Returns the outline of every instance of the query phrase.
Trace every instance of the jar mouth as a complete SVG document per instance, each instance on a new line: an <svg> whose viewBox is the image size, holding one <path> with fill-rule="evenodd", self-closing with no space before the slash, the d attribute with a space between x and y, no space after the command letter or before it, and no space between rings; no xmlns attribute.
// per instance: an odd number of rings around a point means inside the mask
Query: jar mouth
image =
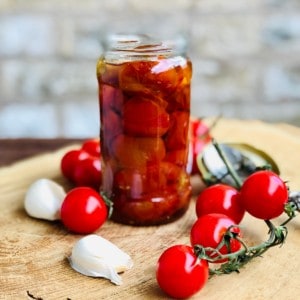
<svg viewBox="0 0 300 300"><path fill-rule="evenodd" d="M162 58L167 58L174 55L179 54L176 48L170 43L162 41L158 41L151 37L147 35L139 34L134 35L115 35L110 41L110 46L105 56L106 60L113 62L118 61L119 64L121 60L131 61L144 59L146 60L157 59L158 56Z"/></svg>

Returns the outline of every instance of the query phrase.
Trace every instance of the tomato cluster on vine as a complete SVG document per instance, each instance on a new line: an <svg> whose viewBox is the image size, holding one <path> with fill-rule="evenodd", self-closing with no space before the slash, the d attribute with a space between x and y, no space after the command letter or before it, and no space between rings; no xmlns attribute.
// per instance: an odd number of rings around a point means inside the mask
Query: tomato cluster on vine
<svg viewBox="0 0 300 300"><path fill-rule="evenodd" d="M247 251L242 249L244 245L241 239L242 235L240 228L238 225L242 220L246 212L256 218L263 220L267 220L275 218L283 213L289 197L289 192L285 183L278 175L271 171L267 170L261 170L250 174L238 189L222 183L213 185L204 189L199 195L196 200L195 207L197 218L190 230L190 245L175 245L165 250L159 258L157 264L156 273L156 277L158 284L165 293L174 298L186 298L193 295L203 288L209 277L210 270L210 264L216 263L221 264L228 262L230 257L234 257L238 261L238 255L247 256Z"/></svg>

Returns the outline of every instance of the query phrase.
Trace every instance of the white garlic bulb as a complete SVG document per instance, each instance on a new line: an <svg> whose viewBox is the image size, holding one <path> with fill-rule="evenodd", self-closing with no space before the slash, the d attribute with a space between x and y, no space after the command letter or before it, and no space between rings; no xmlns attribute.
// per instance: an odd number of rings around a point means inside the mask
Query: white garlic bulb
<svg viewBox="0 0 300 300"><path fill-rule="evenodd" d="M132 260L128 254L124 252L111 242L95 234L90 234L80 239L73 247L71 256L69 257L69 261L72 268L83 275L95 277L101 277L109 279L114 284L118 285L122 284L122 278L117 274L132 268L133 264Z"/></svg>
<svg viewBox="0 0 300 300"><path fill-rule="evenodd" d="M36 218L48 220L52 221L60 219L60 210L61 206L66 194L62 186L49 179L43 178L35 181L29 188L26 193L24 201L24 207L28 215Z"/></svg>

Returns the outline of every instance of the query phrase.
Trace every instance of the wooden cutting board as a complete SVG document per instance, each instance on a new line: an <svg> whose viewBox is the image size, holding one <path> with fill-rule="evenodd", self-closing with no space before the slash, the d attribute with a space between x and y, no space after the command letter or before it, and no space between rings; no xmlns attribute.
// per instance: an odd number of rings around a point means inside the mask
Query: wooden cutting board
<svg viewBox="0 0 300 300"><path fill-rule="evenodd" d="M34 297L45 300L56 299L168 299L158 288L155 278L155 266L158 258L165 248L175 244L189 243L189 231L195 219L194 206L195 196L192 200L189 210L180 220L167 225L147 227L133 227L118 224L108 221L96 233L110 240L133 257L134 267L122 275L124 285L116 286L104 279L86 277L72 270L69 266L67 259L74 244L81 236L68 233L59 222L50 222L34 219L27 216L23 207L24 194L31 183L38 178L50 178L64 185L67 191L71 187L60 175L59 164L62 155L73 145L55 152L26 159L8 167L0 167L0 299L30 299ZM300 216L288 224L289 233L286 243L281 247L275 247L243 268L240 272L211 278L205 287L192 299L278 299L282 300L300 299L300 258ZM240 142L248 143L269 153L279 165L282 178L288 181L291 190L300 190L300 129L286 124L272 125L256 121L221 120L212 133L217 141ZM250 243L259 243L268 236L264 223L247 215L243 221L245 239ZM199 178L193 177L194 196L200 191L203 186ZM278 223L284 219L280 218L274 223Z"/></svg>

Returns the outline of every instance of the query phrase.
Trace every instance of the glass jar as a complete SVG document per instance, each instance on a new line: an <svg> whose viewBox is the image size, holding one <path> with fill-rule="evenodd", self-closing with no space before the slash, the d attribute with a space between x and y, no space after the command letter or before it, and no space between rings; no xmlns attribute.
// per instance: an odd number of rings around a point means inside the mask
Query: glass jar
<svg viewBox="0 0 300 300"><path fill-rule="evenodd" d="M155 225L169 222L179 217L187 210L191 195L191 187L189 175L187 171L188 149L188 136L190 112L190 85L192 73L192 62L169 44L152 41L148 36L137 36L120 37L111 43L111 47L97 63L97 77L99 85L100 120L100 132L102 175L101 192L113 202L113 210L112 219L121 223L136 225Z"/></svg>

